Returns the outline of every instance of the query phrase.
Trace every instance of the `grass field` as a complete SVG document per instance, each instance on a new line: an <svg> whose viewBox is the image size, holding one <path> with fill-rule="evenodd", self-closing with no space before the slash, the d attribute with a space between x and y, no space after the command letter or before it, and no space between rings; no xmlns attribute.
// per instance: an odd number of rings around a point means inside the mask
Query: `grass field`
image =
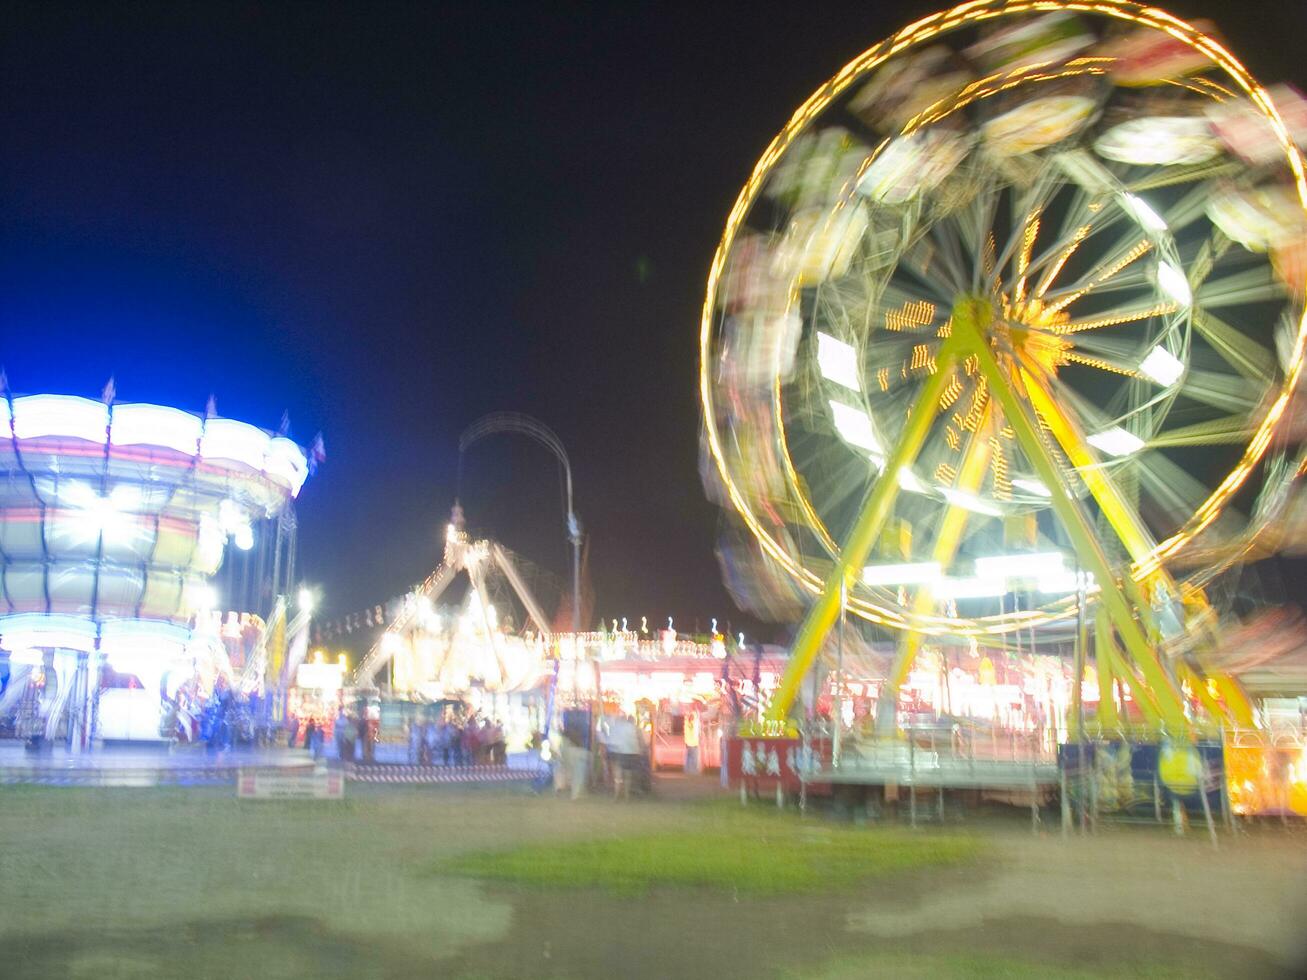
<svg viewBox="0 0 1307 980"><path fill-rule="evenodd" d="M1145 831L1066 841L1004 826L968 833L851 827L722 802L562 800L506 789L351 787L344 802L237 801L230 788L129 790L0 787L0 977L13 978L669 977L981 977L1288 976L1302 934L1307 853L1302 837L1279 834L1213 850L1204 842Z"/></svg>
<svg viewBox="0 0 1307 980"><path fill-rule="evenodd" d="M438 865L439 872L544 887L567 888L602 888L635 895L658 887L713 889L743 895L764 896L841 890L879 876L960 864L977 859L984 847L976 838L953 834L912 834L897 830L802 824L793 819L781 820L737 811L714 826L609 839L530 844L457 856Z"/></svg>

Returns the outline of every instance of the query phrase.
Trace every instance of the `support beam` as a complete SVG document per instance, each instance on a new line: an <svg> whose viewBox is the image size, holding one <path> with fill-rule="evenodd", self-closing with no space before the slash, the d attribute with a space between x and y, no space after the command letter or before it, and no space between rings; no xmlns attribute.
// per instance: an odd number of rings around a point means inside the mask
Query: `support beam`
<svg viewBox="0 0 1307 980"><path fill-rule="evenodd" d="M907 630L902 636L886 686L877 702L877 731L884 736L895 731L898 694L906 680L922 644L923 636L919 631ZM992 401L986 407L981 421L968 444L954 487L970 494L978 489L989 466L991 454L987 431L988 422L991 416ZM940 523L931 553L931 560L939 563L941 568L948 567L954 558L967 525L969 511L951 504ZM919 586L913 601L913 613L920 616L934 607L935 600L930 584Z"/></svg>
<svg viewBox="0 0 1307 980"><path fill-rule="evenodd" d="M507 579L535 625L548 641L552 636L552 630L548 620L526 583L521 576L507 549L497 543L491 543L490 555L497 566Z"/></svg>
<svg viewBox="0 0 1307 980"><path fill-rule="evenodd" d="M963 340L967 353L976 356L981 373L989 380L991 395L996 399L1039 478L1050 491L1052 508L1066 530L1083 568L1092 573L1100 589L1100 598L1131 660L1137 664L1150 688L1156 694L1166 733L1174 737L1188 737L1190 730L1179 691L1159 660L1142 625L1134 617L1131 603L1126 597L1079 503L1067 491L1057 466L1044 447L1035 422L1020 400L981 331L992 315L988 302L966 297L959 301L953 316L953 337ZM1023 375L1028 391L1039 387L1038 381L1030 374Z"/></svg>
<svg viewBox="0 0 1307 980"><path fill-rule="evenodd" d="M904 429L862 506L858 519L819 595L807 613L796 638L787 668L763 716L770 721L784 721L795 700L802 681L815 660L828 633L838 615L842 589L849 587L864 564L890 512L898 491L898 472L915 460L938 413L939 400L958 354L959 344L956 331L943 343L936 359L935 371L924 383L911 408Z"/></svg>

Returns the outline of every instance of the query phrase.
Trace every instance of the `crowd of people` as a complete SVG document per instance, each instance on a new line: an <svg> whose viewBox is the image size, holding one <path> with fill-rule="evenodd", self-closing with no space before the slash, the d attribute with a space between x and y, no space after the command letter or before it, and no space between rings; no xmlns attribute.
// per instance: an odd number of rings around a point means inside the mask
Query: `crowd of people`
<svg viewBox="0 0 1307 980"><path fill-rule="evenodd" d="M474 715L462 720L456 717L440 717L433 721L412 721L409 725L409 762L418 765L507 765L506 743L503 726L496 721Z"/></svg>
<svg viewBox="0 0 1307 980"><path fill-rule="evenodd" d="M555 792L569 792L572 799L578 799L594 781L611 789L615 799L629 799L633 793L647 793L651 788L651 763L648 746L635 719L625 714L609 714L595 727L597 757L592 753L588 711L568 711L563 714L563 722L551 740L552 772Z"/></svg>

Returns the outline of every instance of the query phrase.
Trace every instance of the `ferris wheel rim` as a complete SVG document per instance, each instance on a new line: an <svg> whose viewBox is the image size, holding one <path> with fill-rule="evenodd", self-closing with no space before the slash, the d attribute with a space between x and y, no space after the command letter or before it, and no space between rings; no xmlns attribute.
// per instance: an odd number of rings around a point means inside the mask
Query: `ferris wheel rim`
<svg viewBox="0 0 1307 980"><path fill-rule="evenodd" d="M711 365L718 295L727 260L766 181L785 152L820 114L868 72L940 35L971 24L1014 15L1063 11L1098 15L1159 30L1207 56L1242 91L1271 128L1290 172L1300 208L1307 214L1307 182L1303 158L1265 89L1226 47L1187 22L1157 8L1119 0L983 0L958 5L918 20L856 56L804 101L764 150L732 207L712 261L701 315L699 394L709 452L728 499L766 555L773 560L803 589L816 596L826 585L820 576L787 552L764 527L735 480L724 453L716 414ZM1307 343L1307 307L1299 316L1290 359L1283 381L1269 388L1275 393L1235 465L1176 531L1156 544L1149 553L1122 566L1135 581L1142 581L1179 553L1216 518L1263 457L1300 382ZM884 626L963 636L996 635L1064 619L1078 606L1074 595L1019 615L961 618L920 614L850 593L847 608L856 615Z"/></svg>

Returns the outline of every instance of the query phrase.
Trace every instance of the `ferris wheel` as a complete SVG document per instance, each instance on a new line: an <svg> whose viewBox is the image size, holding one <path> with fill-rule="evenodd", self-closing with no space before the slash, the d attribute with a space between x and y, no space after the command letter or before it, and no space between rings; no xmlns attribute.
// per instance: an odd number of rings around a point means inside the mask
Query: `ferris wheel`
<svg viewBox="0 0 1307 980"><path fill-rule="evenodd" d="M1263 89L1207 27L1189 24L1155 8L1109 0L1074 2L972 2L923 19L861 54L811 96L766 150L734 205L712 266L700 332L700 387L712 490L751 531L769 569L812 597L787 673L768 714L781 721L840 609L902 633L898 680L928 635L990 637L1071 623L1089 597L1109 664L1162 729L1188 730L1179 684L1192 680L1213 711L1240 711L1238 689L1221 677L1213 695L1195 655L1169 655L1208 613L1202 588L1249 547L1298 473L1287 447L1306 338L1307 185L1298 144L1307 130L1307 102L1289 88Z"/></svg>

